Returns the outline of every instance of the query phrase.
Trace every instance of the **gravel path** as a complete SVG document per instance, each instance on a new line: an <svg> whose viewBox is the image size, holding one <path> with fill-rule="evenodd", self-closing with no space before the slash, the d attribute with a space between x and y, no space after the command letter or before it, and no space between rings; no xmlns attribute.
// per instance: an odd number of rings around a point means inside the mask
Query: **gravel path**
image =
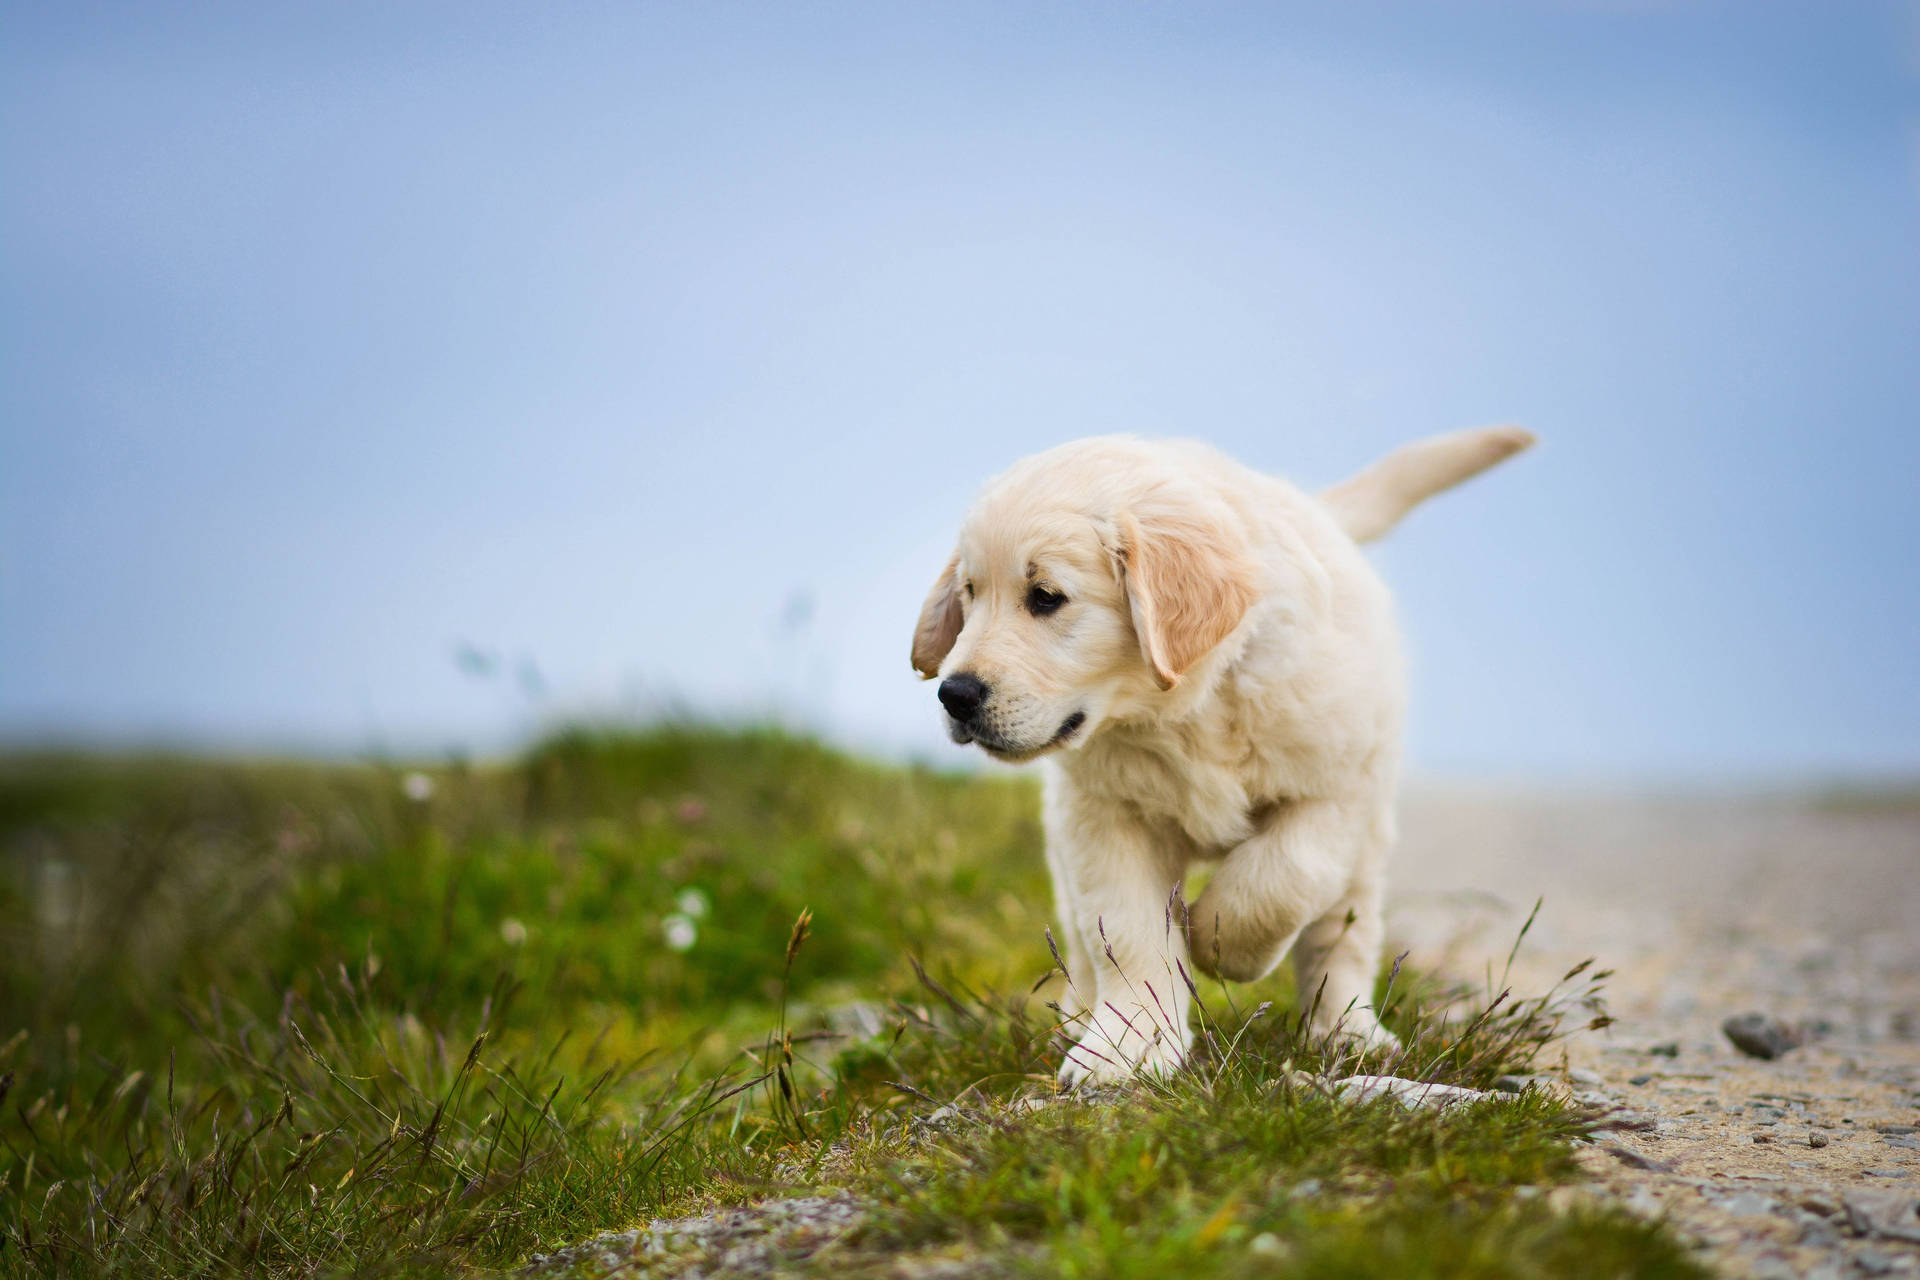
<svg viewBox="0 0 1920 1280"><path fill-rule="evenodd" d="M1578 1037L1567 1053L1567 1083L1578 1094L1619 1109L1623 1126L1582 1156L1598 1180L1592 1192L1672 1221L1725 1275L1758 1277L1920 1275L1920 821L1920 803L1827 805L1781 798L1694 800L1591 795L1550 797L1426 790L1407 797L1392 919L1393 934L1425 964L1456 972L1497 971L1534 900L1546 900L1512 979L1517 992L1535 992L1587 955L1616 970L1608 986L1615 1027ZM1755 1011L1808 1038L1770 1061L1743 1055L1721 1031L1726 1018Z"/></svg>

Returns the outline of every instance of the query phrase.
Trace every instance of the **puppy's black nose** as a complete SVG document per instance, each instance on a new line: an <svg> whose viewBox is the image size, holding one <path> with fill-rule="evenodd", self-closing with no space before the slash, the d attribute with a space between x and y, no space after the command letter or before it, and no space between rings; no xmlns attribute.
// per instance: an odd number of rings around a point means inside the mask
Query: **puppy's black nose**
<svg viewBox="0 0 1920 1280"><path fill-rule="evenodd" d="M950 676L943 680L938 689L938 698L947 712L953 719L962 723L971 722L988 696L988 688L980 679L970 674L962 673Z"/></svg>

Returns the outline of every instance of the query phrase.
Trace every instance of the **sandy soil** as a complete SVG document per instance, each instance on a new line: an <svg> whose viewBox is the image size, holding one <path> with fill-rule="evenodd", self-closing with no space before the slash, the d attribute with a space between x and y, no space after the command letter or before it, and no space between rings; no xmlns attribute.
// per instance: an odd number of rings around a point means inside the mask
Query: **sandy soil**
<svg viewBox="0 0 1920 1280"><path fill-rule="evenodd" d="M1594 795L1543 796L1415 788L1405 800L1391 920L1393 935L1422 962L1456 972L1497 971L1534 900L1545 902L1513 974L1516 991L1530 995L1587 955L1617 971L1607 986L1615 1027L1573 1041L1561 1074L1577 1095L1617 1110L1622 1126L1582 1155L1597 1178L1591 1191L1672 1221L1719 1270L1738 1277L1920 1275L1920 1044L1920 804L1823 804L1786 798L1692 799ZM1721 1033L1723 1019L1755 1010L1810 1030L1810 1042L1768 1062L1743 1055Z"/></svg>

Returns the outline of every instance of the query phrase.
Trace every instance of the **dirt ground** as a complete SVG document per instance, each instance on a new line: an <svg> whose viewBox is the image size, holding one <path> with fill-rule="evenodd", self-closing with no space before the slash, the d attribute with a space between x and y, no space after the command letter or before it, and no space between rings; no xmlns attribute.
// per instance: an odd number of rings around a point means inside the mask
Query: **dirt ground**
<svg viewBox="0 0 1920 1280"><path fill-rule="evenodd" d="M1574 1039L1560 1074L1577 1096L1611 1110L1619 1126L1583 1154L1597 1181L1581 1193L1615 1197L1637 1212L1666 1217L1728 1276L1920 1275L1920 840L1920 802L1816 801L1780 797L1699 799L1590 794L1550 796L1416 787L1405 800L1391 920L1392 935L1426 965L1498 975L1518 928L1537 898L1545 902L1513 973L1515 992L1532 995L1588 955L1617 971L1607 985L1615 1026ZM1721 1031L1725 1018L1758 1011L1808 1033L1807 1043L1770 1061L1742 1055Z"/></svg>

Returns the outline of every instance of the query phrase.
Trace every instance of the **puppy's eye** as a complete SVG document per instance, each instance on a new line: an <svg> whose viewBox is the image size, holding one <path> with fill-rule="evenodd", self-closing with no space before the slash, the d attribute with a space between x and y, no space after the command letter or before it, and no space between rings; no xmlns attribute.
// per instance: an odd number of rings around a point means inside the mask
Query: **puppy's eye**
<svg viewBox="0 0 1920 1280"><path fill-rule="evenodd" d="M1029 590L1026 601L1029 611L1036 616L1044 616L1054 613L1068 601L1064 594L1046 587L1036 585Z"/></svg>
<svg viewBox="0 0 1920 1280"><path fill-rule="evenodd" d="M965 595L968 600L972 600L975 596L975 589L972 581L966 581L963 588Z"/></svg>

